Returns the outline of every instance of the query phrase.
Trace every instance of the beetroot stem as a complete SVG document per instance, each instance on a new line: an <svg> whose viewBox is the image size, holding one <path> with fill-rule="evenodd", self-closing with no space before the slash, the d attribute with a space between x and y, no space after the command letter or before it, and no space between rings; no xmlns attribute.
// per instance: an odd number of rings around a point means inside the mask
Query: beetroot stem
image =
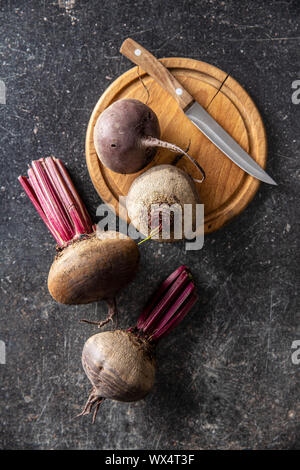
<svg viewBox="0 0 300 470"><path fill-rule="evenodd" d="M61 161L53 157L47 157L49 158L37 160L32 162L32 166L28 171L28 178L20 176L19 180L26 193L49 230L57 242L59 246L64 246L81 235L92 233L93 227L90 217L73 184L70 177Z"/></svg>
<svg viewBox="0 0 300 470"><path fill-rule="evenodd" d="M74 225L76 235L79 235L85 233L86 228L82 220L82 215L76 206L74 200L69 193L69 191L65 184L64 180L62 178L60 173L57 168L55 160L50 158L45 158L44 168L57 192L60 194L62 203L66 212L69 216Z"/></svg>
<svg viewBox="0 0 300 470"><path fill-rule="evenodd" d="M92 222L87 210L85 206L80 198L72 181L61 160L54 158L58 170L59 170L60 174L69 190L69 191L71 195L74 200L78 210L80 211L82 219L83 220L86 227L86 230L90 230L91 225L92 227ZM46 160L50 159L51 161L51 157L48 157Z"/></svg>
<svg viewBox="0 0 300 470"><path fill-rule="evenodd" d="M137 327L144 334L152 341L157 341L168 333L180 322L193 306L197 299L195 291L195 286L190 273L185 266L181 266L162 284L148 306L144 310L138 320Z"/></svg>
<svg viewBox="0 0 300 470"><path fill-rule="evenodd" d="M161 285L141 314L138 319L137 325L138 329L142 329L145 321L149 315L149 314L155 305L169 287L181 273L185 270L187 270L186 266L183 265L178 268L170 275L168 277Z"/></svg>
<svg viewBox="0 0 300 470"><path fill-rule="evenodd" d="M149 334L153 332L157 322L161 319L160 318L170 304L175 301L178 294L178 290L182 288L187 282L189 277L187 272L184 270L171 286L167 292L163 297L158 303L145 322L142 329L144 333Z"/></svg>
<svg viewBox="0 0 300 470"><path fill-rule="evenodd" d="M36 209L40 216L51 233L59 245L63 244L63 242L59 234L51 225L44 212L29 180L29 178L20 175L18 179L24 190Z"/></svg>
<svg viewBox="0 0 300 470"><path fill-rule="evenodd" d="M157 327L156 331L158 331L166 325L174 316L177 311L194 290L195 288L193 281L192 283L191 281L184 289L177 299L176 299L159 324L159 330Z"/></svg>
<svg viewBox="0 0 300 470"><path fill-rule="evenodd" d="M61 238L66 242L73 236L73 230L67 214L64 212L64 208L49 179L42 166L40 161L32 161L32 167L28 171L29 178L43 209L47 217L54 227L60 234Z"/></svg>
<svg viewBox="0 0 300 470"><path fill-rule="evenodd" d="M192 308L196 302L198 298L198 295L194 292L190 298L181 308L175 317L168 323L162 328L161 328L154 333L151 337L151 341L156 341L167 335L171 331L181 322L186 315Z"/></svg>

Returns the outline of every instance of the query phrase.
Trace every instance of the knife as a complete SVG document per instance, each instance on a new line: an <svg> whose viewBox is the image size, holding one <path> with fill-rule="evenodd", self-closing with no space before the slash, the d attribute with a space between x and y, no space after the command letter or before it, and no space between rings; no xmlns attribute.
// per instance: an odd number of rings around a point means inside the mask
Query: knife
<svg viewBox="0 0 300 470"><path fill-rule="evenodd" d="M256 178L262 181L274 185L278 185L255 161L210 115L183 87L164 65L149 52L135 41L128 37L121 46L120 52L145 71L176 100L179 106L196 127L224 153L228 157L237 165L246 172Z"/></svg>

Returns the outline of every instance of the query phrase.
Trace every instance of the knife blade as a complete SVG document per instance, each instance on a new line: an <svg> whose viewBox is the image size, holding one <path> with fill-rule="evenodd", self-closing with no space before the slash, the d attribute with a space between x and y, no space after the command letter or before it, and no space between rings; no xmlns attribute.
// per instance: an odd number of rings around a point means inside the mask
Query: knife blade
<svg viewBox="0 0 300 470"><path fill-rule="evenodd" d="M142 46L130 38L127 38L121 46L120 52L137 65L138 65L166 90L169 94L175 98L179 106L194 125L228 157L237 165L246 172L252 176L269 184L278 185L255 161L210 115L184 88L178 81L161 62Z"/></svg>

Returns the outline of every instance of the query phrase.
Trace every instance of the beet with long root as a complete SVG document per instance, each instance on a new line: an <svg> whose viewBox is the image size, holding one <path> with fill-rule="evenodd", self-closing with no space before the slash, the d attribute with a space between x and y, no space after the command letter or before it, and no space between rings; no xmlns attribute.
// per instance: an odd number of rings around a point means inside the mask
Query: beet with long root
<svg viewBox="0 0 300 470"><path fill-rule="evenodd" d="M28 177L20 176L19 181L39 214L57 242L57 254L49 272L48 281L49 292L56 301L65 304L84 304L105 299L109 306L109 315L106 321L113 316L116 311L115 297L118 291L127 285L135 276L139 262L139 251L135 242L130 238L117 232L96 232L89 215L74 186L68 173L60 160L53 157L33 161L28 171Z"/></svg>
<svg viewBox="0 0 300 470"><path fill-rule="evenodd" d="M159 146L174 152L180 152L187 156L198 168L203 173L202 169L196 161L186 152L174 144L160 140L160 128L158 118L152 109L140 101L135 99L122 99L113 103L101 113L97 120L94 130L94 143L97 154L103 165L115 172L123 174L128 174L138 172L150 163L153 159Z"/></svg>
<svg viewBox="0 0 300 470"><path fill-rule="evenodd" d="M85 415L91 413L94 407L93 421L94 423L100 404L106 399L110 399L125 402L131 402L139 400L146 396L154 386L156 364L155 359L155 348L159 340L165 336L179 323L195 304L197 297L193 280L190 272L185 266L181 266L166 279L141 314L135 327L124 330L109 331L96 334L90 337L86 342L83 349L82 358L83 367L93 387L90 395L81 415Z"/></svg>

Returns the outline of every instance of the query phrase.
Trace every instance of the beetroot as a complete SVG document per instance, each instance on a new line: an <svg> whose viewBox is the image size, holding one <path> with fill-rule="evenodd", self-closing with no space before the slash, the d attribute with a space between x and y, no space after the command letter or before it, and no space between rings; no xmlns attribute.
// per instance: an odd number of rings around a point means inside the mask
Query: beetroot
<svg viewBox="0 0 300 470"><path fill-rule="evenodd" d="M65 304L84 304L105 299L109 306L109 320L116 311L115 297L119 290L125 287L135 276L139 262L139 251L137 245L132 239L117 232L96 232L89 215L74 186L64 166L60 160L52 157L31 162L32 166L28 171L28 177L19 176L19 181L41 217L57 242L57 254L49 272L48 281L49 292L56 301Z"/></svg>
<svg viewBox="0 0 300 470"><path fill-rule="evenodd" d="M151 108L136 99L123 99L115 102L102 112L98 118L94 130L94 143L97 154L103 165L115 172L125 174L134 173L139 171L149 164L153 159L157 151L157 147L162 147L168 149L173 152L180 152L187 156L200 169L203 175L203 170L193 158L183 150L174 144L160 140L160 128L157 116Z"/></svg>
<svg viewBox="0 0 300 470"><path fill-rule="evenodd" d="M83 367L93 387L82 413L78 416L89 414L94 407L93 421L94 423L100 404L106 399L110 399L125 402L130 402L140 400L148 394L154 385L156 368L155 349L158 341L169 333L185 316L190 311L197 299L194 282L191 274L186 266L181 266L172 273L161 285L141 314L135 327L124 330L118 330L102 332L91 336L85 343L82 354L82 361Z"/></svg>

